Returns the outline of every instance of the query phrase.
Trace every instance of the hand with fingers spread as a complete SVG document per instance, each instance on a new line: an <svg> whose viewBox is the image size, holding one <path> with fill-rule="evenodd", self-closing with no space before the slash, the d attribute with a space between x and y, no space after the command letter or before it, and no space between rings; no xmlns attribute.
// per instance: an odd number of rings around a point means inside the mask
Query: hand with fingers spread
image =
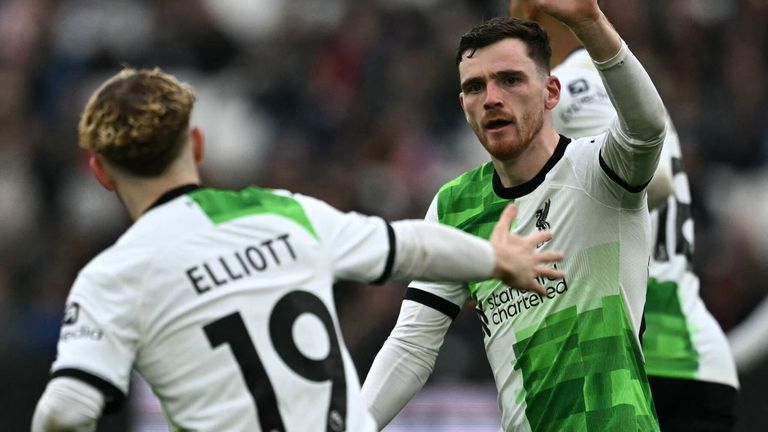
<svg viewBox="0 0 768 432"><path fill-rule="evenodd" d="M496 265L494 276L514 288L527 291L533 291L546 296L546 290L535 277L541 276L551 279L560 279L564 277L564 272L547 266L548 264L561 261L563 257L561 253L556 251L536 251L538 245L551 239L553 234L549 231L538 231L523 237L510 233L510 228L517 214L517 207L511 203L503 212L491 235L490 240L496 254Z"/></svg>

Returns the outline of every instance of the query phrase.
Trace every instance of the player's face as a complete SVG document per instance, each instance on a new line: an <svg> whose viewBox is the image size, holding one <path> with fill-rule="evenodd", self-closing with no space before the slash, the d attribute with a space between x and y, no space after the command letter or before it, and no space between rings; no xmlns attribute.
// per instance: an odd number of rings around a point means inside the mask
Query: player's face
<svg viewBox="0 0 768 432"><path fill-rule="evenodd" d="M495 158L502 161L514 159L524 152L542 128L545 111L552 108L557 102L557 95L552 94L553 90L549 84L552 77L547 77L536 66L533 60L528 56L525 44L521 40L508 38L477 50L469 59L465 54L459 66L461 89L460 99L467 121L487 151Z"/></svg>

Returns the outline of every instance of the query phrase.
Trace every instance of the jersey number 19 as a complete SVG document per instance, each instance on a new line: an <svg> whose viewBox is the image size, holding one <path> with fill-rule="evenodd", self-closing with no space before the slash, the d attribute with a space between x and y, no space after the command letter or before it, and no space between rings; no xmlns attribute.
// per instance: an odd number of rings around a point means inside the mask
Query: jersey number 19
<svg viewBox="0 0 768 432"><path fill-rule="evenodd" d="M328 411L326 431L337 432L345 430L346 406L346 381L343 361L338 340L330 313L321 300L311 293L304 291L294 291L279 299L270 316L269 325L270 336L276 351L289 368L308 380L319 382L332 381L330 405ZM239 312L234 312L202 327L213 349L228 343L238 364L244 380L254 400L261 430L267 432L285 432L285 427L279 411L274 389ZM299 349L293 337L292 328L298 317L307 312L320 319L327 332L330 346L328 354L324 359L318 360L307 358Z"/></svg>

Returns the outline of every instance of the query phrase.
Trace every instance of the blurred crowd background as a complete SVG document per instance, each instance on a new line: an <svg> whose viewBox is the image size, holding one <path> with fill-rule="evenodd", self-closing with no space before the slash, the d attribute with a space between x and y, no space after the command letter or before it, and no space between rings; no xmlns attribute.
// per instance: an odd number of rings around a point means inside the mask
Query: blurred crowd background
<svg viewBox="0 0 768 432"><path fill-rule="evenodd" d="M131 222L117 200L91 178L77 144L76 125L84 102L97 85L122 67L161 67L193 85L199 98L192 122L203 127L207 140L204 176L208 186L240 188L250 184L287 189L319 197L342 209L377 214L389 219L422 217L439 184L484 161L484 153L464 121L458 102L458 84L454 56L459 36L474 24L507 11L504 0L0 0L0 431L25 431L54 355L64 300L79 268L118 237ZM604 0L604 10L653 77L679 130L691 186L696 231L695 266L702 279L702 296L726 331L742 330L739 351L750 351L740 365L742 388L739 431L768 431L768 360L760 355L767 338L747 336L768 334L768 324L759 332L768 271L768 0ZM343 283L336 290L344 337L363 377L396 318L405 285L372 286ZM489 383L491 379L482 345L482 334L474 313L466 307L450 332L431 382ZM103 421L99 430L129 431L134 420L132 407Z"/></svg>

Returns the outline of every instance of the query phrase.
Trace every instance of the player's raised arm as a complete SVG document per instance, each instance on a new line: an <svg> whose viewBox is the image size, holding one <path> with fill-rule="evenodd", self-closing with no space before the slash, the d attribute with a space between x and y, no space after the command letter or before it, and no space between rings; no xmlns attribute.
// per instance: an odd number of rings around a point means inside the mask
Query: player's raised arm
<svg viewBox="0 0 768 432"><path fill-rule="evenodd" d="M619 35L599 8L596 0L533 0L542 11L555 17L571 29L587 50L601 74L610 98L617 112L618 125L611 128L601 155L604 163L629 190L639 191L645 187L656 169L666 130L665 110L661 99L645 69L622 41Z"/></svg>

